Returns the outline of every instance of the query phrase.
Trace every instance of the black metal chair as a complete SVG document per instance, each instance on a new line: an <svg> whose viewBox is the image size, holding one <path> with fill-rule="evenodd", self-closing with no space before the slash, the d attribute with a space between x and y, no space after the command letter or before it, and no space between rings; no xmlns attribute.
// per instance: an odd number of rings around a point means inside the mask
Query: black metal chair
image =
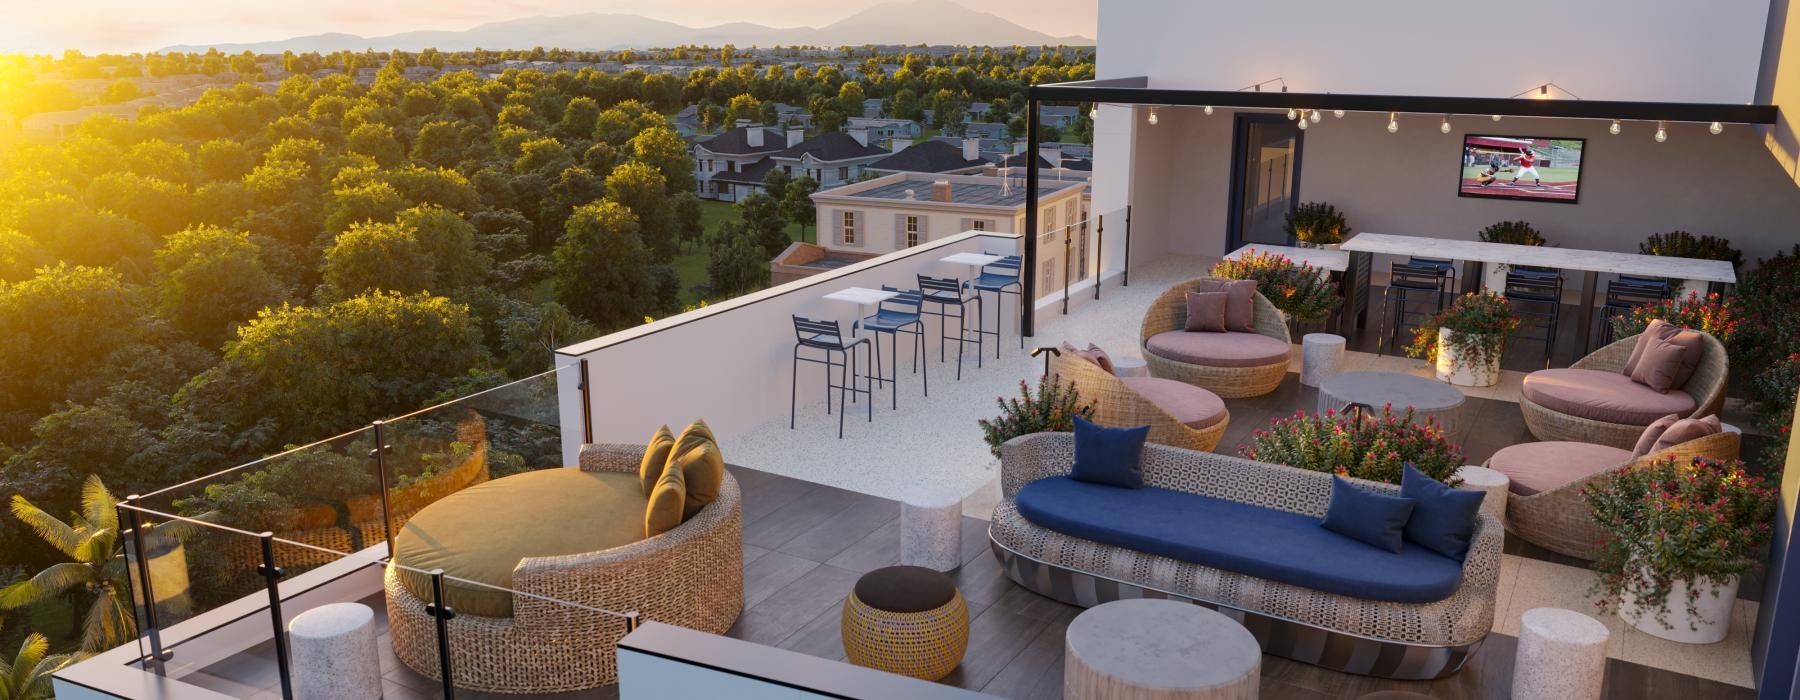
<svg viewBox="0 0 1800 700"><path fill-rule="evenodd" d="M872 422L873 401L872 366L867 350L871 345L868 338L848 340L843 336L837 321L819 321L792 316L798 343L794 347L790 404L790 429L796 428L798 363L802 361L825 365L827 414L831 414L831 389L837 389L839 394L839 439L843 437L844 416L847 412L848 401L860 394L868 395L868 420ZM862 374L867 388L856 388L857 373L854 365L858 348L863 349L864 364L870 369ZM823 351L821 358L803 357L801 352L802 347ZM838 382L833 384L831 372L834 367L838 369Z"/></svg>
<svg viewBox="0 0 1800 700"><path fill-rule="evenodd" d="M1673 293L1672 285L1667 279L1622 275L1608 283L1600 316L1600 346L1610 344L1614 339L1612 319L1629 313L1632 308L1647 304L1658 303L1671 297Z"/></svg>
<svg viewBox="0 0 1800 700"><path fill-rule="evenodd" d="M1502 296L1510 302L1516 316L1544 319L1543 335L1516 334L1523 339L1544 341L1545 369L1550 367L1559 325L1563 282L1562 273L1559 269L1516 265L1509 267Z"/></svg>
<svg viewBox="0 0 1800 700"><path fill-rule="evenodd" d="M1395 262L1391 267L1389 284L1384 291L1377 350L1378 356L1384 354L1386 344L1395 340L1407 324L1407 318L1425 319L1444 308L1447 287L1454 279L1454 267L1448 261L1416 260L1405 262ZM1410 311L1411 306L1421 301L1429 301L1432 305L1432 311Z"/></svg>
<svg viewBox="0 0 1800 700"><path fill-rule="evenodd" d="M978 369L982 361L984 318L979 294L969 297L963 296L963 283L955 278L941 278L918 274L917 279L924 304L936 304L936 312L922 305L920 314L940 317L940 362L945 361L945 346L949 339L947 333L947 318L954 317L958 319L959 331L958 341L959 345L957 380L961 378L963 358L966 345L973 343L977 346ZM971 339L967 323L967 306L971 304L975 305L977 326ZM954 316L948 312L953 306L956 310Z"/></svg>
<svg viewBox="0 0 1800 700"><path fill-rule="evenodd" d="M897 371L898 335L902 333L913 335L913 373L921 373L920 360L925 354L925 330L922 318L922 294L917 290L903 290L884 285L882 291L897 292L897 296L877 304L876 313L861 320L862 329L875 334L873 375L876 385L892 383L891 404L897 410ZM889 370L885 375L881 373L879 333L890 335L890 347ZM922 375L924 394L928 397L928 364Z"/></svg>
<svg viewBox="0 0 1800 700"><path fill-rule="evenodd" d="M996 294L996 326L994 331L985 331L985 316L980 325L980 333L996 336L996 358L1000 357L1000 339L1003 333L1004 324L1003 319L1004 295L1011 294L1020 297L1020 314L1024 313L1022 294L1021 277L1022 258L1018 256L1007 256L982 268L979 275L968 284L975 290L978 299L983 292L992 292ZM1020 334L1020 347L1024 348L1024 336Z"/></svg>
<svg viewBox="0 0 1800 700"><path fill-rule="evenodd" d="M1448 259L1424 258L1413 256L1407 261L1414 266L1429 267L1440 271L1441 275L1439 286L1440 292L1439 308L1440 310L1458 295L1456 287L1457 273L1455 261Z"/></svg>

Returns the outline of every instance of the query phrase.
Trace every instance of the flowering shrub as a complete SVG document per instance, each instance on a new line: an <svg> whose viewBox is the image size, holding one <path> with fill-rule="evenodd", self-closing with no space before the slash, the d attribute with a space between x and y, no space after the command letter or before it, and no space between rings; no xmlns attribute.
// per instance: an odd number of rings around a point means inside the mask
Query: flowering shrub
<svg viewBox="0 0 1800 700"><path fill-rule="evenodd" d="M1299 205L1285 217L1284 231L1302 243L1316 246L1321 245L1341 243L1348 228L1347 221L1343 214L1329 203L1319 202L1307 202Z"/></svg>
<svg viewBox="0 0 1800 700"><path fill-rule="evenodd" d="M1697 237L1690 233L1682 230L1678 230L1665 233L1654 234L1638 245L1641 254L1711 260L1721 260L1731 262L1735 268L1742 265L1742 253L1731 246L1727 239L1706 235Z"/></svg>
<svg viewBox="0 0 1800 700"><path fill-rule="evenodd" d="M1739 324L1737 305L1715 293L1702 297L1696 292L1690 292L1685 299L1667 299L1657 303L1646 304L1634 307L1627 313L1614 318L1611 322L1616 337L1624 338L1642 333L1652 321L1660 319L1677 326L1704 331L1723 342L1729 342Z"/></svg>
<svg viewBox="0 0 1800 700"><path fill-rule="evenodd" d="M1757 554L1771 539L1776 492L1764 479L1746 473L1740 462L1723 463L1700 458L1685 462L1671 457L1650 464L1624 467L1582 488L1582 495L1604 535L1593 568L1599 575L1591 592L1599 594L1601 611L1614 612L1627 595L1635 599L1645 610L1666 601L1677 581L1697 584L1700 578L1721 582L1760 567ZM1699 585L1689 585L1686 604L1689 617L1698 620ZM1656 609L1653 617L1671 630L1666 606Z"/></svg>
<svg viewBox="0 0 1800 700"><path fill-rule="evenodd" d="M1449 443L1441 427L1429 416L1422 422L1415 422L1415 411L1409 406L1403 414L1395 414L1391 406L1384 406L1378 414L1357 414L1328 411L1321 415L1298 411L1291 417L1272 420L1270 428L1255 430L1251 444L1239 451L1244 457L1293 467L1388 483L1399 483L1405 462L1443 483L1453 484L1456 470L1463 465L1463 455L1457 446Z"/></svg>
<svg viewBox="0 0 1800 700"><path fill-rule="evenodd" d="M1538 230L1525 221L1502 221L1485 228L1478 233L1479 241L1490 242L1535 246L1544 246L1547 242Z"/></svg>
<svg viewBox="0 0 1800 700"><path fill-rule="evenodd" d="M1774 471L1784 464L1795 415L1795 398L1800 389L1800 353L1795 353L1774 364L1756 376L1752 384L1754 394L1763 408L1758 415L1758 424L1775 438L1763 456L1765 465Z"/></svg>
<svg viewBox="0 0 1800 700"><path fill-rule="evenodd" d="M1211 269L1212 276L1228 279L1248 279L1257 281L1257 290L1292 320L1307 322L1322 320L1334 310L1339 302L1337 291L1330 281L1326 271L1307 265L1297 264L1285 256L1261 251L1250 250L1238 260L1222 260Z"/></svg>
<svg viewBox="0 0 1800 700"><path fill-rule="evenodd" d="M991 420L978 420L985 442L996 459L1001 456L1001 445L1015 437L1040 432L1071 432L1074 428L1073 417L1079 415L1084 418L1091 418L1094 412L1094 403L1081 404L1078 391L1072 383L1062 383L1059 375L1048 375L1040 378L1035 397L1026 382L1020 381L1020 397L1011 399L996 397L1002 414Z"/></svg>
<svg viewBox="0 0 1800 700"><path fill-rule="evenodd" d="M1436 362L1441 327L1452 330L1449 340L1456 356L1456 366L1485 370L1502 356L1506 336L1521 323L1504 297L1492 291L1479 292L1471 292L1458 297L1452 305L1428 319L1415 330L1413 342L1405 349L1409 356Z"/></svg>

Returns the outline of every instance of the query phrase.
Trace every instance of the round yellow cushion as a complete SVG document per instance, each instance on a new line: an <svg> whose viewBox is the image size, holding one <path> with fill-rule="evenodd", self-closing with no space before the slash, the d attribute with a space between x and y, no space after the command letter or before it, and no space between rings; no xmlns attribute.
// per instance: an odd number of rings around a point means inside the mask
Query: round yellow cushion
<svg viewBox="0 0 1800 700"><path fill-rule="evenodd" d="M442 568L447 576L503 588L511 588L513 571L522 558L578 554L608 549L644 540L644 520L648 497L642 492L637 473L589 472L567 468L554 468L523 473L479 484L445 497L415 514L395 536L395 562L421 571ZM445 597L450 607L459 613L501 618L512 616L512 597L505 591L446 579ZM431 577L402 569L399 573L401 584L421 601L432 601Z"/></svg>

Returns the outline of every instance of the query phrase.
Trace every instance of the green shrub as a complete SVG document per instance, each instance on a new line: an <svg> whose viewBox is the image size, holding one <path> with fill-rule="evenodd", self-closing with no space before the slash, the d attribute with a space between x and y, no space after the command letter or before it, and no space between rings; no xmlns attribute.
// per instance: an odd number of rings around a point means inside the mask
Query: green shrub
<svg viewBox="0 0 1800 700"><path fill-rule="evenodd" d="M1074 428L1073 418L1078 415L1090 419L1095 411L1093 402L1082 405L1078 391L1072 383L1064 384L1058 375L1048 375L1040 378L1035 397L1026 382L1020 381L1020 397L1012 399L996 397L1002 414L991 420L983 419L978 421L984 440L996 458L1001 457L1001 446L1012 438L1040 432L1072 432Z"/></svg>
<svg viewBox="0 0 1800 700"><path fill-rule="evenodd" d="M1322 202L1307 202L1299 205L1291 212L1287 214L1284 229L1286 233L1303 243L1314 245L1340 244L1349 230L1345 216L1331 204Z"/></svg>
<svg viewBox="0 0 1800 700"><path fill-rule="evenodd" d="M1254 431L1251 444L1239 451L1246 458L1304 469L1376 481L1398 484L1406 462L1438 481L1454 485L1456 472L1464 463L1460 449L1451 443L1433 417L1416 422L1414 408L1408 407L1403 414L1395 414L1388 405L1377 414L1353 414L1328 411L1322 415L1297 412L1290 418L1272 420L1270 428Z"/></svg>
<svg viewBox="0 0 1800 700"><path fill-rule="evenodd" d="M1654 234L1638 245L1640 253L1650 255L1729 261L1736 268L1742 265L1742 253L1730 245L1728 240L1708 235L1696 236L1682 229L1670 232Z"/></svg>
<svg viewBox="0 0 1800 700"><path fill-rule="evenodd" d="M1483 229L1479 233L1479 239L1485 242L1514 244L1532 246L1544 246L1548 243L1537 230L1526 221L1502 221Z"/></svg>
<svg viewBox="0 0 1800 700"><path fill-rule="evenodd" d="M1301 322L1318 321L1328 316L1339 304L1338 294L1326 271L1306 265L1297 264L1285 256L1261 251L1253 251L1237 260L1222 260L1211 269L1212 276L1228 279L1248 279L1257 281L1257 290L1289 318Z"/></svg>

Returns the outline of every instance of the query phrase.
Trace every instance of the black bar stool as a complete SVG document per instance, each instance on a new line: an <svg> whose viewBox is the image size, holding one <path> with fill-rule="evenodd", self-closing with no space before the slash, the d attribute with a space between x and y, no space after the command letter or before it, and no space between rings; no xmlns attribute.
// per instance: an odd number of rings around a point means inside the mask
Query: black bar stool
<svg viewBox="0 0 1800 700"><path fill-rule="evenodd" d="M945 360L945 346L949 339L947 333L947 318L954 317L958 319L959 331L959 360L957 378L960 382L965 347L971 343L977 346L978 369L982 361L983 334L985 317L981 312L981 300L979 294L968 297L962 295L963 286L960 280L952 277L940 278L919 274L917 278L923 304L935 304L937 311L922 306L920 314L938 316L940 320L940 363ZM967 308L971 303L975 306L977 326L971 339L971 330L967 328ZM953 306L957 312L953 315L948 312Z"/></svg>
<svg viewBox="0 0 1800 700"><path fill-rule="evenodd" d="M831 389L837 389L839 394L839 439L843 437L844 416L847 412L847 402L860 394L868 395L868 421L872 422L872 364L868 355L869 339L863 338L846 341L837 321L819 321L792 316L797 339L793 354L793 369L790 403L790 429L794 429L797 410L797 391L798 363L802 361L825 365L827 414L831 414ZM865 350L862 354L865 366L871 370L862 373L867 388L856 388L857 371L854 367L858 348ZM821 357L802 357L801 348L808 348L822 351ZM838 383L832 383L832 368L838 369Z"/></svg>
<svg viewBox="0 0 1800 700"><path fill-rule="evenodd" d="M1409 318L1426 318L1444 308L1446 287L1453 279L1454 267L1446 261L1411 261L1392 263L1389 284L1384 291L1382 315L1378 331L1378 356L1383 354L1385 345L1396 339ZM1433 311L1409 311L1410 306L1422 301L1431 301Z"/></svg>
<svg viewBox="0 0 1800 700"><path fill-rule="evenodd" d="M1563 282L1562 272L1558 269L1515 265L1508 268L1503 296L1512 304L1515 315L1544 319L1544 335L1516 334L1520 338L1528 340L1542 340L1544 344L1545 368L1550 368L1559 324Z"/></svg>
<svg viewBox="0 0 1800 700"><path fill-rule="evenodd" d="M1616 340L1611 320L1629 313L1632 308L1648 304L1659 303L1669 298L1673 292L1672 287L1667 279L1621 275L1616 279L1609 282L1606 289L1605 300L1600 316L1600 345L1604 346Z"/></svg>

